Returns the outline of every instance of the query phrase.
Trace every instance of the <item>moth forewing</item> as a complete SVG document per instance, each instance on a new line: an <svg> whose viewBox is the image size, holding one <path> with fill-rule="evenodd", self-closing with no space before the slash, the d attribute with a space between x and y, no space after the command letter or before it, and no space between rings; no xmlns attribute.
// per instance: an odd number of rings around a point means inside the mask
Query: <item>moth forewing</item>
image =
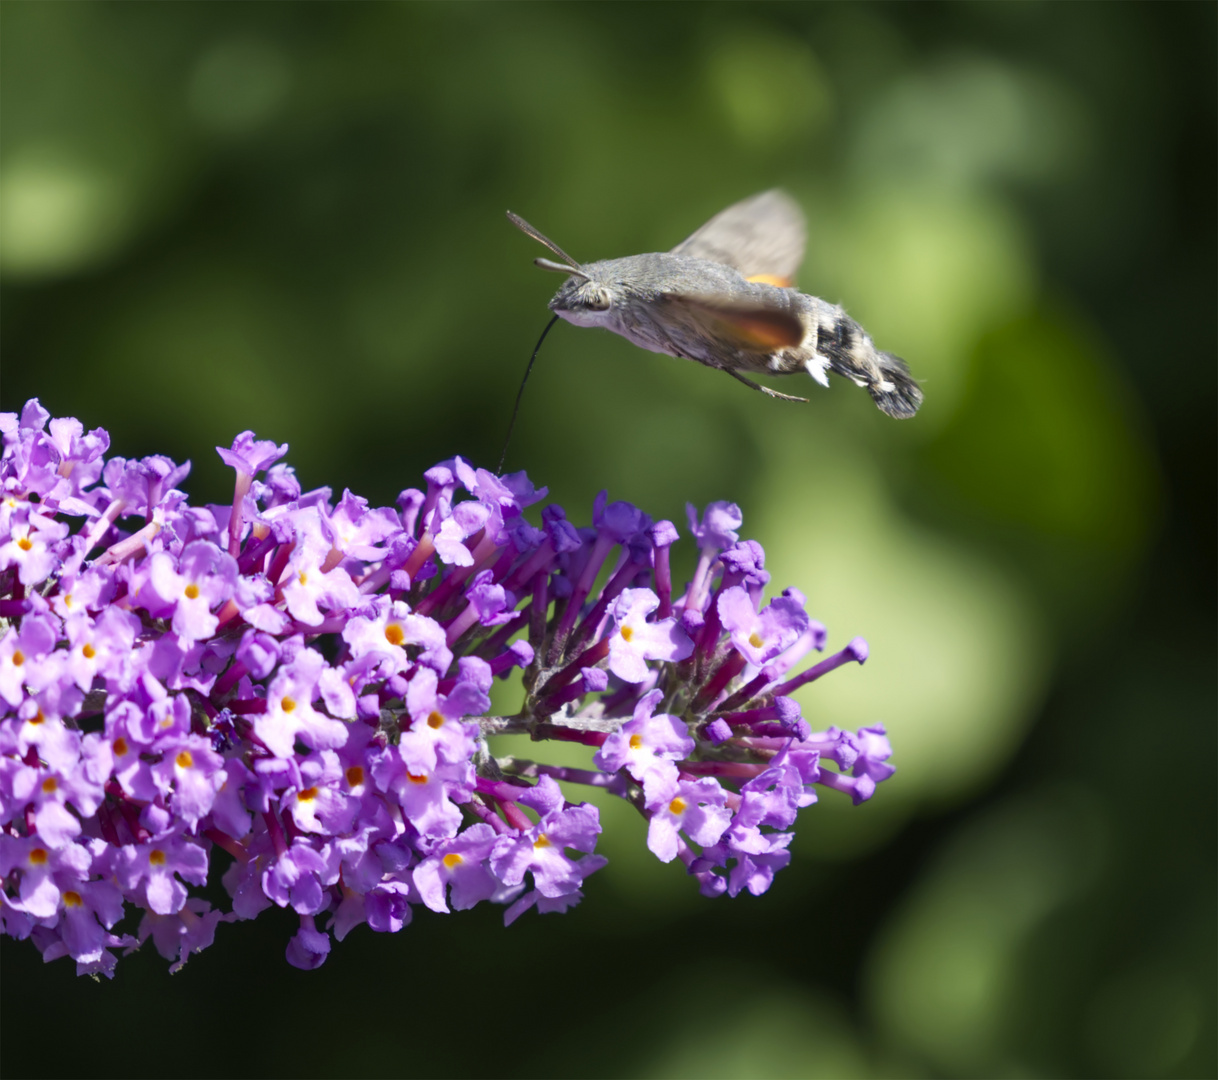
<svg viewBox="0 0 1218 1080"><path fill-rule="evenodd" d="M687 308L696 321L701 321L708 331L717 332L718 336L726 338L741 349L752 352L767 353L800 345L805 337L805 327L799 317L789 311L768 305L744 303L727 298L708 296L673 294L668 298L671 303Z"/></svg>

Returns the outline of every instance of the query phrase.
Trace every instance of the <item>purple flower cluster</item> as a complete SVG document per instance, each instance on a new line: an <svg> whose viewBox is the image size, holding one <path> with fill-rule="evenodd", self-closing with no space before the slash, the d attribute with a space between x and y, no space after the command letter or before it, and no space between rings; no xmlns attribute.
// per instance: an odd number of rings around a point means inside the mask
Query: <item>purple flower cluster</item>
<svg viewBox="0 0 1218 1080"><path fill-rule="evenodd" d="M441 913L487 900L506 905L506 923L530 908L561 912L581 900L584 879L606 862L594 850L600 826L595 806L566 802L557 780L601 787L628 800L649 820L648 847L664 862L679 858L707 895L763 892L786 862L795 814L827 786L863 802L892 771L884 728L812 733L791 692L868 650L860 638L796 676L792 669L826 639L794 588L762 605L767 578L760 545L738 539L739 510L719 502L689 521L700 552L692 582L675 597L668 556L677 528L600 495L589 527L576 527L552 504L531 524L524 510L545 497L522 473L499 477L454 458L426 472L427 490L405 489L394 508L373 508L351 492L302 491L280 447L245 433L219 454L237 473L232 505L193 506L176 486L189 470L163 457L107 459L108 434L50 415L34 400L18 414L0 414L0 876L0 924L9 936L32 939L47 960L68 954L82 973L112 974L117 954L149 940L176 967L212 941L219 922L251 918L274 904L297 911L301 926L286 950L291 964L312 969L356 925L396 932L419 903ZM486 737L507 732L595 746L594 771L491 755ZM525 700L514 716L489 716L492 680L521 668ZM197 895L217 853L232 910L222 913Z"/></svg>

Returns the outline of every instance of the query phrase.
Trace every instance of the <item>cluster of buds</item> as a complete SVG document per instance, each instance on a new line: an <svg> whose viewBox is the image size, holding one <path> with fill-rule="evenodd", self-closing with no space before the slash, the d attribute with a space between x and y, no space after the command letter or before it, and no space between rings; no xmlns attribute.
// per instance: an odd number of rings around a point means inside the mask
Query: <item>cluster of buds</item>
<svg viewBox="0 0 1218 1080"><path fill-rule="evenodd" d="M739 541L740 511L720 502L689 521L700 553L692 581L676 596L668 562L677 528L600 495L589 527L576 527L552 504L531 524L524 511L545 497L522 473L499 477L456 458L426 472L427 490L405 489L394 508L373 508L347 490L336 502L327 488L303 493L279 446L245 433L219 454L237 473L232 505L193 506L177 487L190 468L163 457L107 459L108 434L50 415L34 400L19 414L0 414L0 877L0 928L37 945L46 960L71 955L81 973L112 975L118 953L151 941L176 967L213 940L219 922L251 918L272 905L292 908L301 919L286 956L296 967L315 968L353 927L399 931L419 903L442 913L488 900L505 905L507 923L529 909L563 911L581 900L583 881L606 861L594 851L601 824L593 804L568 802L558 782L596 786L630 801L649 821L648 848L666 863L679 858L707 895L763 892L786 862L795 814L828 787L863 802L893 770L883 727L812 732L791 692L842 664L867 658L862 638L795 675L791 671L826 640L794 588L762 605L767 578L759 544ZM492 755L487 737L510 732L595 746L592 770ZM492 681L520 669L524 692L518 713L491 716ZM231 911L215 909L187 886L204 886L214 863L232 900Z"/></svg>

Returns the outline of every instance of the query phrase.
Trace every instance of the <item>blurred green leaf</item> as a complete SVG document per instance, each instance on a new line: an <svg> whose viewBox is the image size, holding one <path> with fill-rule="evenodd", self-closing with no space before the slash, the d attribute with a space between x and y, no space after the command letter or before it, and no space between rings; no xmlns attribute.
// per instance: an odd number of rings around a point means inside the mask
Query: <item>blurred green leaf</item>
<svg viewBox="0 0 1218 1080"><path fill-rule="evenodd" d="M977 345L974 373L964 404L950 424L920 452L931 476L949 490L953 499L968 506L972 520L1019 533L1041 547L1042 556L1025 564L1035 568L1043 590L1078 604L1091 603L1101 590L1106 590L1148 543L1158 507L1156 469L1136 403L1119 369L1072 319L1046 312L1033 314L994 330Z"/></svg>
<svg viewBox="0 0 1218 1080"><path fill-rule="evenodd" d="M1037 1073L1011 1042L1017 1006L1012 975L1018 953L1043 919L1089 884L1100 868L1106 839L1094 800L1085 792L1062 790L1041 792L977 820L925 872L879 940L869 975L869 994L876 1019L892 1041L930 1062L937 1073L954 1076Z"/></svg>

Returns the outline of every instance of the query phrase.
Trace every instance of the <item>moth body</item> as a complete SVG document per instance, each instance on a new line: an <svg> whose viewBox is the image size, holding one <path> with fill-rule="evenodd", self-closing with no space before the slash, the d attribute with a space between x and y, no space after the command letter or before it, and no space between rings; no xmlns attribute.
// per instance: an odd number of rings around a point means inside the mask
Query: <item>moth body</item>
<svg viewBox="0 0 1218 1080"><path fill-rule="evenodd" d="M512 221L564 259L561 264L539 259L537 264L569 275L548 306L552 312L574 325L605 328L650 351L684 358L727 372L752 387L776 397L788 397L752 382L747 374L782 375L805 371L825 387L830 373L844 377L867 390L882 411L899 419L914 416L923 396L902 359L877 349L869 335L839 307L780 283L792 279L803 252L803 218L797 206L781 192L767 192L729 208L672 251L579 264L513 214Z"/></svg>

